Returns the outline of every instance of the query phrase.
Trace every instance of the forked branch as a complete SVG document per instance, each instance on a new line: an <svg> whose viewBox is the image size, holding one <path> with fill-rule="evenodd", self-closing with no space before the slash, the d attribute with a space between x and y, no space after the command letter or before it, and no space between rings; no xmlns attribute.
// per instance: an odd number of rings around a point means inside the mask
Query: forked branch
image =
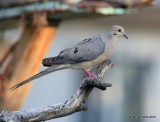
<svg viewBox="0 0 160 122"><path fill-rule="evenodd" d="M19 111L11 112L3 111L0 115L0 121L7 122L32 122L43 121L58 118L66 116L82 110L84 111L88 108L85 105L85 103L89 95L93 89L94 87L104 90L108 87L111 87L112 85L113 84L101 82L101 80L105 73L110 70L113 66L114 64L109 61L106 61L99 65L97 69L98 73L98 79L92 78L84 78L80 85L80 86L76 91L71 98L64 103L59 104L55 105L51 105L46 107L33 109L32 110L24 111Z"/></svg>

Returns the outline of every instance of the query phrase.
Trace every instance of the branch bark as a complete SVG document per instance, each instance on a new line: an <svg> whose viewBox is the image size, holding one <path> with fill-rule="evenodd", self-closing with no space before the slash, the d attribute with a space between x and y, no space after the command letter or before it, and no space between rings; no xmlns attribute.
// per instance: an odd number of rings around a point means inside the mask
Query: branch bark
<svg viewBox="0 0 160 122"><path fill-rule="evenodd" d="M84 78L80 85L80 86L70 99L63 103L55 105L51 105L46 107L33 109L31 110L25 111L21 111L9 112L4 110L0 115L0 121L7 122L28 122L43 121L58 118L66 116L72 114L76 112L83 111L87 110L87 106L86 108L85 103L89 95L93 89L95 87L102 90L106 90L107 87L111 87L112 85L113 84L101 82L101 80L105 73L110 70L113 66L114 64L109 61L106 61L97 67L98 75L99 78L98 79L92 78Z"/></svg>

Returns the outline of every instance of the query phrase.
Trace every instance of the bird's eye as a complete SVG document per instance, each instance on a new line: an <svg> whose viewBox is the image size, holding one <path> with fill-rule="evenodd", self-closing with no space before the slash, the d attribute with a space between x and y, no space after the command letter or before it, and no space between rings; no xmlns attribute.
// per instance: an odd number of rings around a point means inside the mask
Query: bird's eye
<svg viewBox="0 0 160 122"><path fill-rule="evenodd" d="M121 29L117 30L120 32L121 32Z"/></svg>

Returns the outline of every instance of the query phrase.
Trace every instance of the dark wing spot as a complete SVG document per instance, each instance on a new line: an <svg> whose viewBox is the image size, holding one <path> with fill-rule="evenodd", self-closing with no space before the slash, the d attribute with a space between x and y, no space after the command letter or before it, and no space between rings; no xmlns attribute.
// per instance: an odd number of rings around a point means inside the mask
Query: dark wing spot
<svg viewBox="0 0 160 122"><path fill-rule="evenodd" d="M78 51L78 47L76 47L74 51L74 53L77 53Z"/></svg>
<svg viewBox="0 0 160 122"><path fill-rule="evenodd" d="M86 39L83 40L84 42L88 40Z"/></svg>
<svg viewBox="0 0 160 122"><path fill-rule="evenodd" d="M82 41L86 42L92 40L89 38L85 39Z"/></svg>

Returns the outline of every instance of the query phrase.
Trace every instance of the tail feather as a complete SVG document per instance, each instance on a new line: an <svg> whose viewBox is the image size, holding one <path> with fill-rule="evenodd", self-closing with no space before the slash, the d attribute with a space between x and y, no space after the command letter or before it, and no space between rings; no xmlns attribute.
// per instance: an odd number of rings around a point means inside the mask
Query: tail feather
<svg viewBox="0 0 160 122"><path fill-rule="evenodd" d="M45 66L49 67L54 65L61 64L71 63L71 60L69 63L68 59L67 59L63 56L58 55L57 57L52 57L43 59L42 62L43 66Z"/></svg>
<svg viewBox="0 0 160 122"><path fill-rule="evenodd" d="M43 67L44 66L45 66L49 67L53 65L54 65L54 63L57 57L52 57L50 58L46 58L42 60Z"/></svg>
<svg viewBox="0 0 160 122"><path fill-rule="evenodd" d="M18 84L17 84L9 89L12 90L19 88L20 86L21 88L21 86L26 84L32 81L33 80L37 79L45 75L53 72L58 70L67 68L67 65L54 65L48 68L33 76L23 81Z"/></svg>

